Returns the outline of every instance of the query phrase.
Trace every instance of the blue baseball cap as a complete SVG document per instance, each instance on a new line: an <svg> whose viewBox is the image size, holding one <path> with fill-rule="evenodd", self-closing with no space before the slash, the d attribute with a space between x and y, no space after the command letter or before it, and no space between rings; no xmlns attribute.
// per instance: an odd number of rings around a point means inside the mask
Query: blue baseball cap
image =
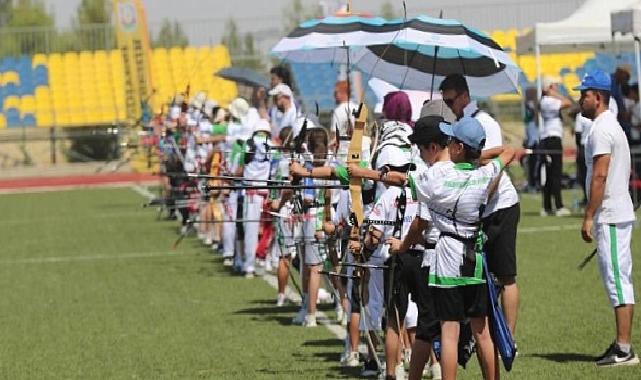
<svg viewBox="0 0 641 380"><path fill-rule="evenodd" d="M574 88L574 90L582 91L587 90L594 90L611 91L611 79L610 75L601 70L596 70L589 73L586 73L582 80L580 85Z"/></svg>
<svg viewBox="0 0 641 380"><path fill-rule="evenodd" d="M439 127L442 132L447 135L453 137L469 146L470 147L478 150L482 150L485 144L485 140L486 138L484 128L475 118L469 117L463 117L458 121L451 125L447 123L440 123Z"/></svg>

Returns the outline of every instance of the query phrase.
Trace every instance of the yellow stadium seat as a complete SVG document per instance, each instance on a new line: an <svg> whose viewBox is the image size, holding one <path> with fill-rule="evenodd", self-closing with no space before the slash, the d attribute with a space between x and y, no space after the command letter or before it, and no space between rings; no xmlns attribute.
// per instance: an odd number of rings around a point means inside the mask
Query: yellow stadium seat
<svg viewBox="0 0 641 380"><path fill-rule="evenodd" d="M35 112L36 108L36 102L34 97L30 95L25 95L27 96L23 96L20 100L20 104L19 109L21 113L21 117L28 113L34 114L33 113Z"/></svg>
<svg viewBox="0 0 641 380"><path fill-rule="evenodd" d="M36 125L39 127L50 127L54 125L54 118L52 112L48 111L38 111L36 114Z"/></svg>
<svg viewBox="0 0 641 380"><path fill-rule="evenodd" d="M34 68L39 65L47 65L47 59L46 55L42 54L36 54L32 56L32 68Z"/></svg>
<svg viewBox="0 0 641 380"><path fill-rule="evenodd" d="M2 77L1 81L0 81L2 85L6 85L10 83L15 83L13 84L19 85L20 83L20 77L18 73L13 71L7 71L3 73L2 72Z"/></svg>
<svg viewBox="0 0 641 380"><path fill-rule="evenodd" d="M6 110L10 108L19 108L20 102L20 98L16 96L9 96L4 99L4 101L2 109Z"/></svg>
<svg viewBox="0 0 641 380"><path fill-rule="evenodd" d="M6 128L7 126L5 115L2 113L0 113L0 129L2 128Z"/></svg>

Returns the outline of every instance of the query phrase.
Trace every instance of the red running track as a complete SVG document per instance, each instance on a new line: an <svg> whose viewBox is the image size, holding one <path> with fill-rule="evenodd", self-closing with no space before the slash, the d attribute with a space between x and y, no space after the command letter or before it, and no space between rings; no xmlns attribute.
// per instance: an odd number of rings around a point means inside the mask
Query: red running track
<svg viewBox="0 0 641 380"><path fill-rule="evenodd" d="M45 188L68 187L82 187L135 184L137 183L158 181L159 177L151 174L137 173L106 173L102 174L93 174L65 176L33 177L0 179L0 190L32 189Z"/></svg>

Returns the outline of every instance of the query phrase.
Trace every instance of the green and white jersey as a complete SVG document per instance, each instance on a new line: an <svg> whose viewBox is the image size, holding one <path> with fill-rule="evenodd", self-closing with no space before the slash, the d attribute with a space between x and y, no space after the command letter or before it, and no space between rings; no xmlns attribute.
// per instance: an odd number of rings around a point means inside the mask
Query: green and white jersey
<svg viewBox="0 0 641 380"><path fill-rule="evenodd" d="M430 286L441 287L453 287L485 283L482 277L482 261L479 253L474 252L474 241L479 230L480 210L481 205L486 202L488 187L492 180L501 174L503 164L497 159L484 166L477 168L468 163L455 164L451 162L438 162L427 169L410 176L409 183L415 198L427 205L434 225L441 233L436 245L434 258L431 266L429 280ZM466 244L462 240L469 239L470 243Z"/></svg>

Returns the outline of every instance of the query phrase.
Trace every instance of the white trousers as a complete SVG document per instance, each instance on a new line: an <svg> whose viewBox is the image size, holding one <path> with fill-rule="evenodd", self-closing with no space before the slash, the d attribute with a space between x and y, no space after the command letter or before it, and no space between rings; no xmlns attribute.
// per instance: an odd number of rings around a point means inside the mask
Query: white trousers
<svg viewBox="0 0 641 380"><path fill-rule="evenodd" d="M234 254L236 238L236 224L235 222L236 218L238 197L236 191L231 191L229 197L223 202L223 216L225 223L223 223L223 258L233 258Z"/></svg>
<svg viewBox="0 0 641 380"><path fill-rule="evenodd" d="M244 228L244 251L243 270L246 272L254 272L255 270L256 249L258 244L259 230L260 223L258 221L261 216L265 195L252 194L250 195L245 195L244 207L243 210Z"/></svg>
<svg viewBox="0 0 641 380"><path fill-rule="evenodd" d="M598 263L605 289L612 306L615 307L626 304L634 304L634 293L632 279L631 239L633 227L633 221L628 223L608 224L597 224L593 227L597 243Z"/></svg>

